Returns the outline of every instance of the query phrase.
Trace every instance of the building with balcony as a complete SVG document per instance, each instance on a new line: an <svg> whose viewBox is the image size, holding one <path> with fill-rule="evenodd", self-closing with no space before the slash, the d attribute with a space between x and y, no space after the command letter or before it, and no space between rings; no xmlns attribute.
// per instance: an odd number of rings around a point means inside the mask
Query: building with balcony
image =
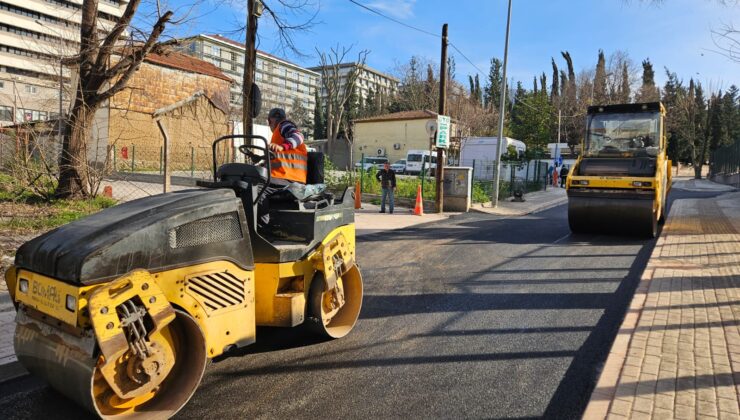
<svg viewBox="0 0 740 420"><path fill-rule="evenodd" d="M0 0L0 126L29 121L45 120L59 113L60 94L63 99L63 110L68 106L69 93L64 91L71 74L69 68L61 68L59 57L77 54L79 47L82 0ZM99 25L101 32L109 30L122 15L129 0L101 0L98 7Z"/></svg>
<svg viewBox="0 0 740 420"><path fill-rule="evenodd" d="M275 107L284 108L290 118L296 104L300 104L312 118L315 107L315 95L319 80L319 74L283 59L258 50L256 59L255 82L260 87L262 102L261 114L254 122L264 123L268 110ZM241 121L243 68L245 49L244 44L219 35L210 35L200 34L196 36L180 40L180 51L212 63L235 81L230 92L232 120Z"/></svg>
<svg viewBox="0 0 740 420"><path fill-rule="evenodd" d="M359 75L355 81L355 89L359 97L361 97L366 102L371 91L376 101L380 101L378 109L381 109L389 104L383 101L388 101L397 93L399 82L397 78L381 72L370 67L364 64L360 65L357 63L343 63L339 65L340 89L343 89L351 72L359 71ZM308 69L316 72L323 77L325 71L330 78L333 70L332 66L316 66ZM320 95L323 103L326 101L327 93L323 86L320 86Z"/></svg>

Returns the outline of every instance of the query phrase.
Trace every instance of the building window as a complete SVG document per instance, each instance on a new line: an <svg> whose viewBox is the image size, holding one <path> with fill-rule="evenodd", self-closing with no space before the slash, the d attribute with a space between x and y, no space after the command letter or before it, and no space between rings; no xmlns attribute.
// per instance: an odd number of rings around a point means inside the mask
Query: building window
<svg viewBox="0 0 740 420"><path fill-rule="evenodd" d="M13 119L13 115L12 108L7 106L0 106L0 121L12 121Z"/></svg>
<svg viewBox="0 0 740 420"><path fill-rule="evenodd" d="M28 93L33 94L37 94L38 92L37 86L27 85L25 87L25 92Z"/></svg>
<svg viewBox="0 0 740 420"><path fill-rule="evenodd" d="M221 55L221 51L220 47L214 46L212 48L212 55L217 56L215 57L220 57Z"/></svg>
<svg viewBox="0 0 740 420"><path fill-rule="evenodd" d="M2 81L0 81L0 89L3 89L4 87L4 82Z"/></svg>

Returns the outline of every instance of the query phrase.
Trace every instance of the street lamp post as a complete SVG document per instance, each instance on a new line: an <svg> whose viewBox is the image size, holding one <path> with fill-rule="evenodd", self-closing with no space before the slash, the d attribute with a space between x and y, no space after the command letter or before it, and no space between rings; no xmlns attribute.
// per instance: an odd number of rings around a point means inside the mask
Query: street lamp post
<svg viewBox="0 0 740 420"><path fill-rule="evenodd" d="M501 94L499 124L496 157L496 166L494 172L494 181L492 197L492 207L497 207L498 202L501 159L503 138L503 130L505 110L506 88L506 77L508 50L511 13L511 0L508 0L508 10L505 41L505 47L503 65L501 87Z"/></svg>

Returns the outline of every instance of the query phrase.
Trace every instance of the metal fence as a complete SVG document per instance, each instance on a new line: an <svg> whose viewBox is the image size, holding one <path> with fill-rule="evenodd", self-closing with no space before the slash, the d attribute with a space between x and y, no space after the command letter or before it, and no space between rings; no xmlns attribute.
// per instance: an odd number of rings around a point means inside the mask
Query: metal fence
<svg viewBox="0 0 740 420"><path fill-rule="evenodd" d="M710 158L710 171L709 176L713 181L740 187L740 139L737 139L733 144L721 147L713 151Z"/></svg>
<svg viewBox="0 0 740 420"><path fill-rule="evenodd" d="M163 192L165 183L165 159L163 147L157 145L149 146L118 141L112 145L103 145L98 148L88 145L87 158L90 170L92 191L98 194L108 194L120 201L126 201ZM58 177L58 164L61 148L58 136L51 130L31 130L25 131L0 129L0 171L14 179L15 189L19 191L37 189L33 184L42 181L48 186L49 182ZM212 179L213 155L211 146L189 146L185 147L178 145L170 150L169 165L171 191L194 187L198 179ZM236 144L225 144L217 149L217 164L244 160Z"/></svg>
<svg viewBox="0 0 740 420"><path fill-rule="evenodd" d="M499 192L499 198L511 197L518 190L524 193L545 190L548 186L547 172L548 162L541 160L532 160L530 161L502 161L500 173ZM493 182L496 165L496 161L480 159L461 160L460 166L473 168L474 192L474 201L489 201L493 188Z"/></svg>

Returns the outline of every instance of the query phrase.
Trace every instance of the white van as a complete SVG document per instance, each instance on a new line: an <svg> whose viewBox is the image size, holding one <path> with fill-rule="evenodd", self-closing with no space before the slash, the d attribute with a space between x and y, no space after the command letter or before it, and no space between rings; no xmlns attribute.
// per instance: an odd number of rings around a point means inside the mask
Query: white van
<svg viewBox="0 0 740 420"><path fill-rule="evenodd" d="M421 173L423 162L428 173L432 174L436 168L437 158L436 154L432 152L431 159L431 167L430 164L430 154L429 150L408 150L406 158L406 168L405 173L415 175L417 175Z"/></svg>

